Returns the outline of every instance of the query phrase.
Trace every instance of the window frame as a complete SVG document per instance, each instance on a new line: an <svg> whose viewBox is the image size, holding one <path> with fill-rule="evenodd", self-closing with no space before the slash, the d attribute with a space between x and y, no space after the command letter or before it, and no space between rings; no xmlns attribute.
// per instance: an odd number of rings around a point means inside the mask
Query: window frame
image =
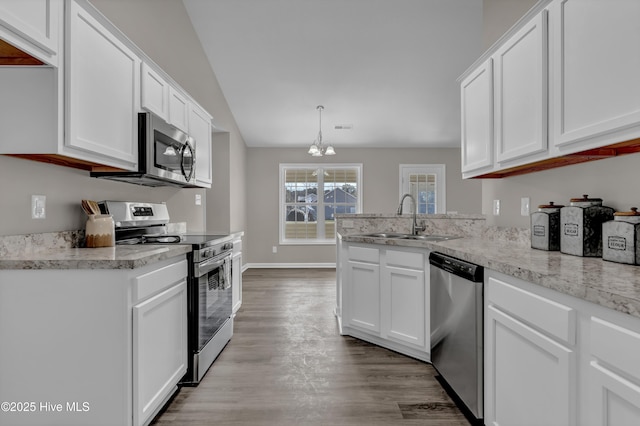
<svg viewBox="0 0 640 426"><path fill-rule="evenodd" d="M407 171L414 170L419 171L420 174L436 174L436 203L435 201L436 210L434 214L446 214L446 164L399 164L399 201L407 191L408 183L405 186L404 176Z"/></svg>
<svg viewBox="0 0 640 426"><path fill-rule="evenodd" d="M335 234L329 238L326 236L322 239L317 238L313 239L285 239L286 211L287 204L286 202L285 175L285 171L293 169L355 169L356 171L356 182L358 193L356 204L356 214L362 213L362 193L363 195L362 183L363 163L357 163L279 163L279 201L278 205L279 225L279 245L335 245L336 241ZM318 181L318 210L324 211L324 176L322 173ZM323 216L322 223L318 223L318 229L325 229L325 221Z"/></svg>

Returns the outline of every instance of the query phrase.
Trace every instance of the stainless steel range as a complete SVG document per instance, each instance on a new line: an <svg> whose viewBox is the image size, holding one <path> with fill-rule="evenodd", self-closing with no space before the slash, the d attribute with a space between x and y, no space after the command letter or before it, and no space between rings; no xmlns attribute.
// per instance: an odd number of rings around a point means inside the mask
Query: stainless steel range
<svg viewBox="0 0 640 426"><path fill-rule="evenodd" d="M171 234L166 230L170 218L165 204L113 201L101 201L99 205L102 213L112 215L115 223L116 244L182 244L191 245L192 251L187 256L189 266L188 273L188 328L189 364L187 372L181 382L182 385L197 385L202 379L211 365L232 337L233 331L232 298L232 237L228 235L187 235Z"/></svg>

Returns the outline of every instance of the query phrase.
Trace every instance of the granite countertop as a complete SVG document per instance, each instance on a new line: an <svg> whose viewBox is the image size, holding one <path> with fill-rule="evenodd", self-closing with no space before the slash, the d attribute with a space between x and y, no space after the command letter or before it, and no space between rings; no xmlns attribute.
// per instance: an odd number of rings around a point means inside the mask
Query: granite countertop
<svg viewBox="0 0 640 426"><path fill-rule="evenodd" d="M47 250L25 250L12 253L7 253L0 256L0 270L17 269L29 270L38 269L134 269L166 259L186 254L191 251L191 246L174 244L170 245L136 245L95 248L58 248Z"/></svg>
<svg viewBox="0 0 640 426"><path fill-rule="evenodd" d="M640 318L640 266L628 265L605 261L600 258L589 258L539 250L502 240L493 240L485 238L466 237L440 242L431 242L410 240L374 238L354 235L340 237L347 242L374 243L387 245L424 248L453 256L501 273L508 275L634 316Z"/></svg>

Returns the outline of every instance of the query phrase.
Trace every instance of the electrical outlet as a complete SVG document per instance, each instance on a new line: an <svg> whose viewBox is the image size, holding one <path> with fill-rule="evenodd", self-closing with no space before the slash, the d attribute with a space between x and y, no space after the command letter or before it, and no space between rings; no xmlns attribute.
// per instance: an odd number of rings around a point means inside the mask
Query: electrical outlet
<svg viewBox="0 0 640 426"><path fill-rule="evenodd" d="M272 252L275 253L277 253L277 246L273 246L272 248Z"/></svg>
<svg viewBox="0 0 640 426"><path fill-rule="evenodd" d="M202 204L201 194L195 194L195 205L199 205L198 206Z"/></svg>
<svg viewBox="0 0 640 426"><path fill-rule="evenodd" d="M496 216L500 215L500 200L493 200L493 215Z"/></svg>
<svg viewBox="0 0 640 426"><path fill-rule="evenodd" d="M32 195L31 204L31 215L32 219L46 219L46 196L42 195Z"/></svg>
<svg viewBox="0 0 640 426"><path fill-rule="evenodd" d="M529 216L530 212L530 198L528 197L522 197L521 200L521 215L524 216Z"/></svg>

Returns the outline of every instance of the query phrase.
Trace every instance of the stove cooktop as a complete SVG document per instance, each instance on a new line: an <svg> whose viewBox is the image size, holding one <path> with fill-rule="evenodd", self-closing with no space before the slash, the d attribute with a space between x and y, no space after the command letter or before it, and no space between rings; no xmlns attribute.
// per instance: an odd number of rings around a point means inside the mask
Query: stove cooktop
<svg viewBox="0 0 640 426"><path fill-rule="evenodd" d="M214 234L210 235L184 235L181 239L180 244L190 244L194 245L203 246L215 244L223 242L230 239L230 235L220 234Z"/></svg>

